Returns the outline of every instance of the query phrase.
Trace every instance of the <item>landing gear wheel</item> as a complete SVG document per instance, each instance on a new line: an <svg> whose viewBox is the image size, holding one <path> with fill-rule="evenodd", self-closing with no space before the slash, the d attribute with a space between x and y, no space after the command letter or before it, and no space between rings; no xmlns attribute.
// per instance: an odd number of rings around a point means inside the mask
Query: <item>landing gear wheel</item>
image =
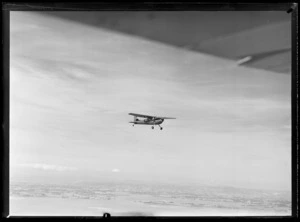
<svg viewBox="0 0 300 222"><path fill-rule="evenodd" d="M161 126L160 130L164 129L162 128Z"/></svg>
<svg viewBox="0 0 300 222"><path fill-rule="evenodd" d="M152 126L152 129L154 129L154 126Z"/></svg>

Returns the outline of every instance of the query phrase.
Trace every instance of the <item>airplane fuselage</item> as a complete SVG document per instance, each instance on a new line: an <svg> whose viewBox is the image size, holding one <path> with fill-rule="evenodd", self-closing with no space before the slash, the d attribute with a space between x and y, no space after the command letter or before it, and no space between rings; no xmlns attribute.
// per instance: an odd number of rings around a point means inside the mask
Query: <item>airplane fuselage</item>
<svg viewBox="0 0 300 222"><path fill-rule="evenodd" d="M162 123L163 123L164 119L158 119L152 120L145 119L141 120L136 120L129 123L137 124L150 125L158 125Z"/></svg>

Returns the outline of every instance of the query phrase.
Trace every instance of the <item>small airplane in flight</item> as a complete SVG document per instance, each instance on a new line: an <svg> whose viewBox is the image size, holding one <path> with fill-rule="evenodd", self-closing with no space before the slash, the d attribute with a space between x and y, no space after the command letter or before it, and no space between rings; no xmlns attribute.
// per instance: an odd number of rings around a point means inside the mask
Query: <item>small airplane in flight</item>
<svg viewBox="0 0 300 222"><path fill-rule="evenodd" d="M133 123L133 127L135 124L148 125L152 125L152 129L154 129L154 125L158 125L160 128L160 130L164 129L159 125L162 124L164 121L164 119L175 119L177 118L167 117L161 117L146 115L131 113L128 114L134 116L134 121L128 123ZM137 117L144 118L141 120L137 118Z"/></svg>

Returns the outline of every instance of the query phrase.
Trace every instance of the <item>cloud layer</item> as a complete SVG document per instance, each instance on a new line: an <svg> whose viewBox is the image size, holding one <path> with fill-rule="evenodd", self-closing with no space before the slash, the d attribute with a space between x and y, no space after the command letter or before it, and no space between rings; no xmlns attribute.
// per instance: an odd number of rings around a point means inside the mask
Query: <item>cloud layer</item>
<svg viewBox="0 0 300 222"><path fill-rule="evenodd" d="M20 167L27 167L31 168L44 170L57 171L74 171L78 169L74 167L61 166L57 165L42 164L38 163L33 163L31 164L19 164Z"/></svg>

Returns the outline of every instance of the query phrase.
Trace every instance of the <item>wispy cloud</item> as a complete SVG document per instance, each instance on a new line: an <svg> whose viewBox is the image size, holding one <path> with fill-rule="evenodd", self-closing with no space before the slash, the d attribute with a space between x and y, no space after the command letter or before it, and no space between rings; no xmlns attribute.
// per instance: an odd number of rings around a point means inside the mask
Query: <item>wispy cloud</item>
<svg viewBox="0 0 300 222"><path fill-rule="evenodd" d="M41 164L37 163L33 163L31 164L19 164L19 166L23 167L27 167L32 168L44 170L61 171L73 171L78 169L74 167L62 166L57 165Z"/></svg>
<svg viewBox="0 0 300 222"><path fill-rule="evenodd" d="M284 125L283 128L285 129L289 129L290 130L291 129L291 125Z"/></svg>

